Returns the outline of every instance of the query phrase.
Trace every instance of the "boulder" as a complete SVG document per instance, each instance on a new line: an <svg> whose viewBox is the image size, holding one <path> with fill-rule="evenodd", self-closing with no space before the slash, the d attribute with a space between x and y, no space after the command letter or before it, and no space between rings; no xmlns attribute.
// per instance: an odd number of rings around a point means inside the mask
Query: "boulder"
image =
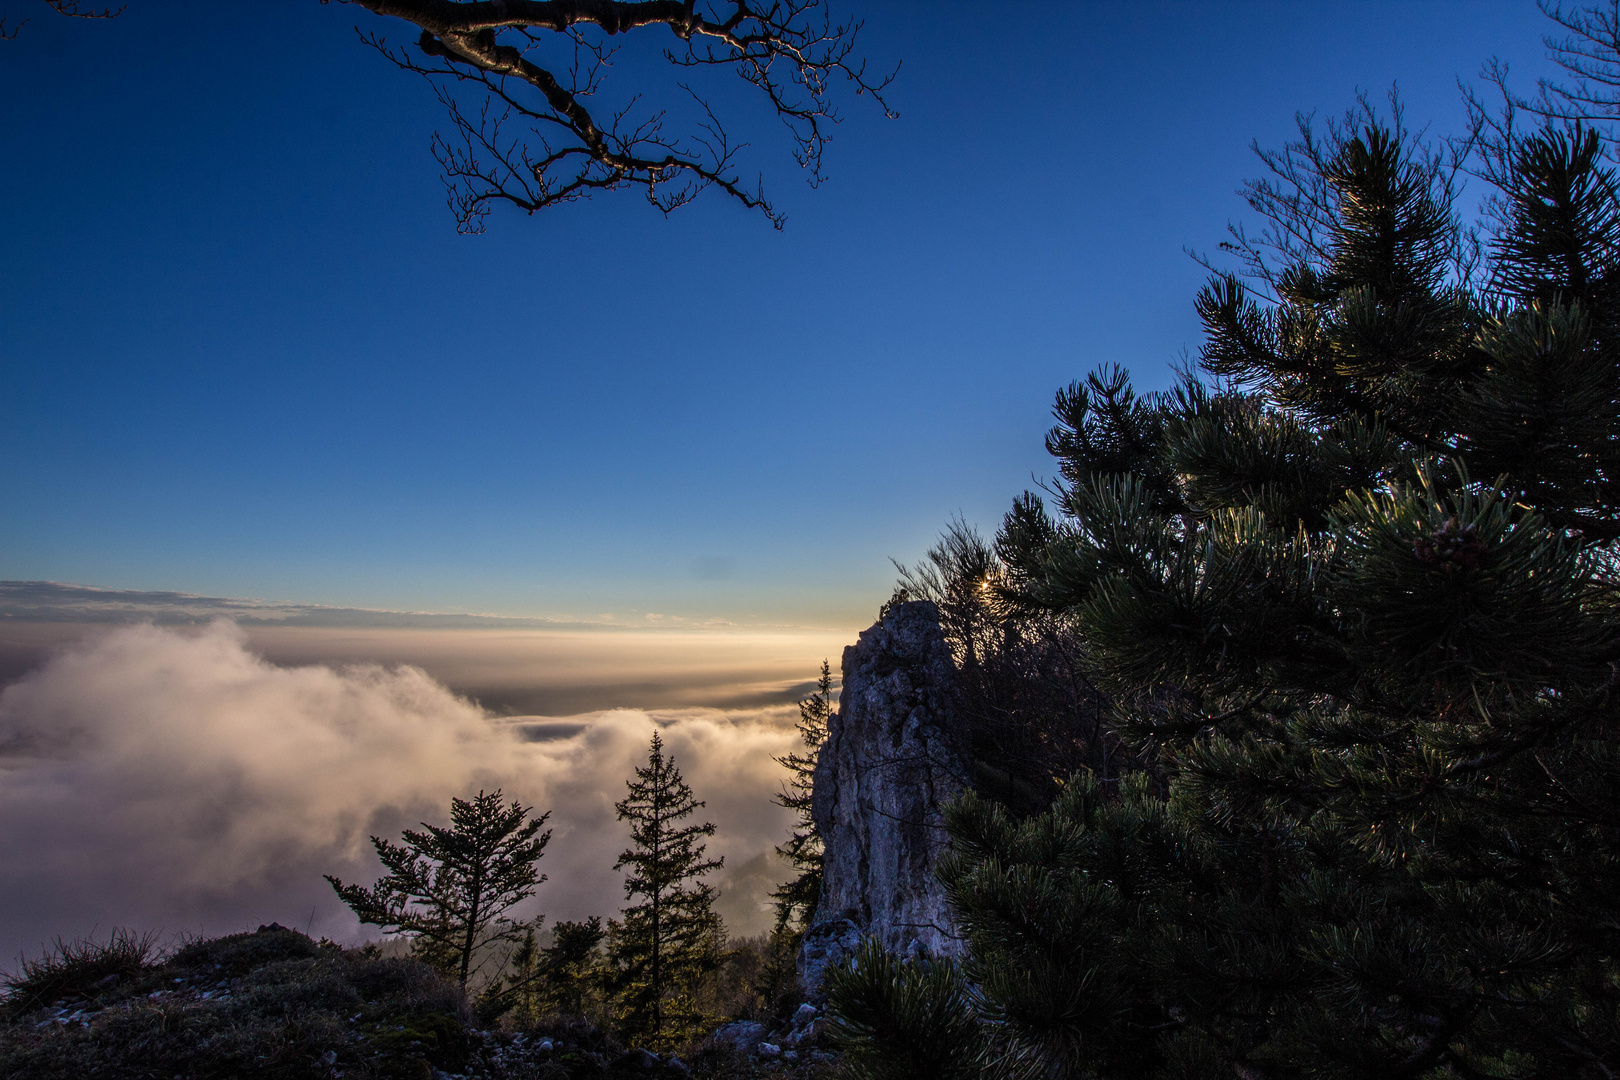
<svg viewBox="0 0 1620 1080"><path fill-rule="evenodd" d="M713 1032L710 1038L711 1044L718 1047L732 1048L745 1052L750 1051L764 1039L767 1033L764 1025L755 1021L735 1021L721 1026Z"/></svg>
<svg viewBox="0 0 1620 1080"><path fill-rule="evenodd" d="M788 1033L779 1040L782 1047L795 1046L814 1040L821 1032L824 1025L820 1022L820 1015L815 1006L809 1003L804 1003L799 1006L790 1021Z"/></svg>
<svg viewBox="0 0 1620 1080"><path fill-rule="evenodd" d="M819 997L821 983L827 969L835 965L860 946L866 933L849 917L836 917L813 923L804 933L796 960L796 971L801 988L809 995Z"/></svg>
<svg viewBox="0 0 1620 1080"><path fill-rule="evenodd" d="M818 997L823 974L869 936L900 955L960 956L963 948L933 869L948 845L941 808L968 786L963 734L957 717L957 669L940 629L937 607L928 601L896 604L843 653L839 709L829 718L828 735L815 767L812 812L825 849L821 898L797 959L798 979L808 994Z"/></svg>

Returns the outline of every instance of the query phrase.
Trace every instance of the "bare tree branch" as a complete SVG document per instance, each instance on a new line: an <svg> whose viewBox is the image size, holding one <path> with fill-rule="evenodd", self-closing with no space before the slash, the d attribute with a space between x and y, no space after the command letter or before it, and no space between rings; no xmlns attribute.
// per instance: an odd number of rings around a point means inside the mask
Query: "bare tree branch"
<svg viewBox="0 0 1620 1080"><path fill-rule="evenodd" d="M115 18L125 10L125 6L121 6L116 9L108 8L86 10L77 0L43 0L46 4L64 16L70 17L92 19L106 19Z"/></svg>
<svg viewBox="0 0 1620 1080"><path fill-rule="evenodd" d="M117 17L125 10L125 5L117 8L86 9L76 0L42 0L45 4L60 14L69 17L91 19L109 19ZM29 20L24 18L7 29L8 16L0 16L0 40L14 40Z"/></svg>
<svg viewBox="0 0 1620 1080"><path fill-rule="evenodd" d="M1544 118L1567 120L1614 120L1620 113L1620 0L1571 8L1553 0L1537 0L1541 10L1569 35L1563 38L1543 37L1550 57L1574 79L1572 85L1539 79L1539 97L1534 103L1518 102Z"/></svg>
<svg viewBox="0 0 1620 1080"><path fill-rule="evenodd" d="M762 94L793 140L795 158L815 185L821 181L824 148L839 117L830 99L834 82L872 96L888 116L894 116L883 96L895 73L873 79L853 53L861 23L835 21L821 0L459 0L347 0L382 16L406 20L420 31L415 54L392 46L376 33L361 36L397 65L432 82L452 127L433 136L433 151L444 172L449 203L462 232L479 232L492 205L504 202L529 212L610 190L639 187L654 206L667 214L712 185L782 227L783 217L766 199L761 185L745 186L736 172L737 155L746 145L730 139L710 102L682 82L675 85L696 103L696 117L678 131L667 107L634 97L622 109L605 109L589 101L600 89L614 53L602 39L654 27L666 28L680 43L664 50L664 58L676 70L728 67ZM466 103L465 90L482 96L477 106Z"/></svg>

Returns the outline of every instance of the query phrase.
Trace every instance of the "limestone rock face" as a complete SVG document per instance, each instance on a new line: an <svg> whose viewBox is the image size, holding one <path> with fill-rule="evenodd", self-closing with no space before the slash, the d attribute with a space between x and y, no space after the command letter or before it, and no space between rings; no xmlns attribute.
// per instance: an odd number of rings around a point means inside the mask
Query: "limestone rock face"
<svg viewBox="0 0 1620 1080"><path fill-rule="evenodd" d="M940 808L963 790L966 776L956 710L956 668L940 629L937 607L926 601L898 604L843 652L843 689L814 773L812 812L825 849L821 899L797 961L801 986L817 995L823 973L869 936L899 954L959 955L962 949L940 886L932 871L948 843Z"/></svg>

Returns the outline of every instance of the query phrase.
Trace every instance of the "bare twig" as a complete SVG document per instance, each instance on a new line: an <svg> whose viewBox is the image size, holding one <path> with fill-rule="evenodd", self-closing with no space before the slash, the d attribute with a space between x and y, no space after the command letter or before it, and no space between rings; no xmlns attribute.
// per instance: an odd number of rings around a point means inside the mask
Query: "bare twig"
<svg viewBox="0 0 1620 1080"><path fill-rule="evenodd" d="M1467 146L1425 141L1421 132L1408 135L1399 97L1392 91L1388 99L1388 120L1384 122L1376 105L1364 92L1342 117L1330 117L1319 123L1313 113L1296 115L1297 138L1278 150L1267 150L1256 143L1251 147L1270 175L1244 183L1240 194L1262 220L1258 233L1249 233L1241 223L1228 224L1228 239L1219 246L1225 254L1236 257L1252 291L1275 303L1280 276L1303 266L1319 270L1330 260L1330 250L1336 238L1340 193L1332 182L1335 161L1347 145L1369 127L1387 123L1396 139L1411 146L1414 164L1422 172L1437 201L1448 208L1456 204L1469 157ZM1472 281L1481 259L1477 234L1459 224L1453 245L1446 255L1452 281L1461 284ZM1226 273L1209 258L1193 252L1193 257L1212 272Z"/></svg>
<svg viewBox="0 0 1620 1080"><path fill-rule="evenodd" d="M1613 120L1620 112L1620 1L1569 7L1553 0L1537 0L1542 11L1568 34L1561 39L1549 35L1543 39L1551 58L1573 78L1573 83L1561 83L1546 79L1539 80L1539 97L1533 102L1522 103L1544 118L1567 120Z"/></svg>
<svg viewBox="0 0 1620 1080"><path fill-rule="evenodd" d="M107 19L114 18L121 14L127 5L116 8L86 9L76 0L43 0L46 4L61 14L68 17L91 19Z"/></svg>
<svg viewBox="0 0 1620 1080"><path fill-rule="evenodd" d="M76 0L42 0L45 4L63 16L75 18L94 19L109 19L117 17L125 10L125 5L117 8L86 9ZM0 41L15 39L29 20L25 18L8 27L8 16L0 16Z"/></svg>
<svg viewBox="0 0 1620 1080"><path fill-rule="evenodd" d="M874 79L853 53L861 23L835 21L821 0L530 0L349 0L379 15L406 20L419 30L415 54L392 46L377 34L362 37L400 67L432 81L452 127L432 140L434 153L444 172L450 205L462 231L480 232L491 206L504 202L529 212L610 190L639 187L651 204L667 214L713 186L782 227L783 217L767 200L760 184L744 185L737 173L737 155L746 145L730 139L710 102L683 83L677 87L696 102L696 119L679 131L666 108L634 98L618 111L600 108L588 100L599 92L614 52L603 39L655 27L665 27L680 43L664 50L664 60L677 69L728 67L762 94L793 139L795 158L817 185L830 128L840 120L831 100L832 84L841 82L873 97L890 117L884 94L895 73ZM462 99L465 89L483 97L476 107Z"/></svg>

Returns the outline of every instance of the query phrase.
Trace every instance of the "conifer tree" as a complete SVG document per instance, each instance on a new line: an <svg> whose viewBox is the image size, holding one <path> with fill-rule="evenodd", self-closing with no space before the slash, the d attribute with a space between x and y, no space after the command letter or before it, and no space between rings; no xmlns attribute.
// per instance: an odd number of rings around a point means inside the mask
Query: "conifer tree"
<svg viewBox="0 0 1620 1080"><path fill-rule="evenodd" d="M486 984L474 1006L481 1021L492 1025L498 1018L514 1012L520 1025L533 1026L548 1012L576 1018L585 1015L586 999L601 981L599 948L608 934L599 917L593 916L582 922L560 921L552 928L552 944L541 947L537 933L541 919L526 925L521 938L507 960L505 975Z"/></svg>
<svg viewBox="0 0 1620 1080"><path fill-rule="evenodd" d="M823 660L815 692L798 703L800 717L797 726L805 753L792 752L774 759L790 771L789 779L783 789L774 798L775 803L794 812L796 820L788 842L776 848L798 875L772 892L776 914L776 929L779 934L790 927L797 932L813 915L820 893L823 850L822 842L811 812L814 772L818 754L827 737L829 721L833 712L832 681L829 661Z"/></svg>
<svg viewBox="0 0 1620 1080"><path fill-rule="evenodd" d="M845 1051L842 1074L852 1080L973 1080L981 1073L974 1053L963 1051L977 1046L981 1037L969 989L955 964L926 957L903 962L886 953L876 941L869 940L858 949L849 963L828 970L826 991L838 1015L831 1039Z"/></svg>
<svg viewBox="0 0 1620 1080"><path fill-rule="evenodd" d="M534 870L552 834L540 831L551 814L530 818L531 809L514 801L507 806L499 789L487 794L481 791L471 802L452 798L450 828L423 824L426 833L405 829L403 846L374 836L370 838L388 874L371 886L347 885L329 874L326 879L362 922L411 935L413 953L454 977L465 987L474 969L473 957L490 945L521 940L524 927L506 918L505 913L547 879Z"/></svg>
<svg viewBox="0 0 1620 1080"><path fill-rule="evenodd" d="M754 990L769 1007L799 1001L795 967L800 942L820 900L823 847L812 813L813 776L820 749L826 740L828 723L833 712L832 680L829 663L824 659L814 693L798 702L800 718L797 725L806 753L792 752L774 759L789 770L789 779L773 801L795 813L794 827L788 841L775 849L798 874L771 892L776 918L766 942L765 960L754 982Z"/></svg>
<svg viewBox="0 0 1620 1080"><path fill-rule="evenodd" d="M570 1016L583 1016L585 999L598 975L598 951L607 934L599 917L592 916L582 922L559 921L554 927L552 944L540 950L539 966L548 1001L557 1011Z"/></svg>
<svg viewBox="0 0 1620 1080"><path fill-rule="evenodd" d="M680 824L705 804L695 799L671 757L665 755L660 734L653 733L647 767L637 767L626 798L615 806L619 818L630 823L631 845L621 855L614 869L629 868L624 885L627 898L640 900L622 911L623 919L610 925L608 956L614 967L621 1028L626 1037L643 1038L654 1046L673 1046L696 1034L706 1021L694 999L699 979L719 966L723 928L712 907L717 892L700 877L723 865L723 859L707 859L703 840L716 832L713 822Z"/></svg>
<svg viewBox="0 0 1620 1080"><path fill-rule="evenodd" d="M1029 603L1075 619L1118 726L1137 742L1149 767L1113 786L1082 772L1048 810L1022 818L972 795L949 813L954 849L940 871L971 949L964 976L976 990L981 1024L954 1044L989 1076L1335 1078L1611 1077L1620 1063L1620 637L1613 575L1620 528L1620 340L1614 319L1620 278L1620 184L1595 132L1578 124L1550 126L1489 148L1500 198L1477 265L1444 159L1366 111L1269 157L1275 177L1250 188L1250 204L1270 216L1269 241L1248 247L1250 278L1219 274L1200 296L1203 374L1164 394L1135 396L1123 371L1102 370L1059 395L1050 447L1062 464L1054 514L1021 499L998 540ZM858 1031L860 999L841 1003Z"/></svg>
<svg viewBox="0 0 1620 1080"><path fill-rule="evenodd" d="M1054 446L1065 472L1056 535L1026 568L1030 597L1076 616L1119 723L1152 750L1164 784L1141 777L1112 797L1081 776L1051 811L1021 823L970 797L951 816L957 854L941 870L974 949L969 974L991 1004L993 1054L1079 1076L1606 1077L1620 1064L1620 938L1610 914L1620 897L1620 748L1613 665L1620 659L1609 568L1620 515L1612 484L1620 435L1620 344L1608 322L1620 270L1616 181L1589 129L1548 128L1514 144L1483 282L1470 282L1446 177L1403 132L1363 118L1320 143L1302 141L1283 176L1324 195L1317 245L1267 281L1269 304L1234 276L1217 277L1199 298L1208 381L1134 401L1121 372L1099 374L1060 398Z"/></svg>
<svg viewBox="0 0 1620 1080"><path fill-rule="evenodd" d="M493 1026L503 1015L513 1014L518 1024L532 1027L542 1015L540 953L536 931L539 919L525 927L523 935L509 956L503 977L494 980L486 986L475 1003L475 1013L486 1026Z"/></svg>

